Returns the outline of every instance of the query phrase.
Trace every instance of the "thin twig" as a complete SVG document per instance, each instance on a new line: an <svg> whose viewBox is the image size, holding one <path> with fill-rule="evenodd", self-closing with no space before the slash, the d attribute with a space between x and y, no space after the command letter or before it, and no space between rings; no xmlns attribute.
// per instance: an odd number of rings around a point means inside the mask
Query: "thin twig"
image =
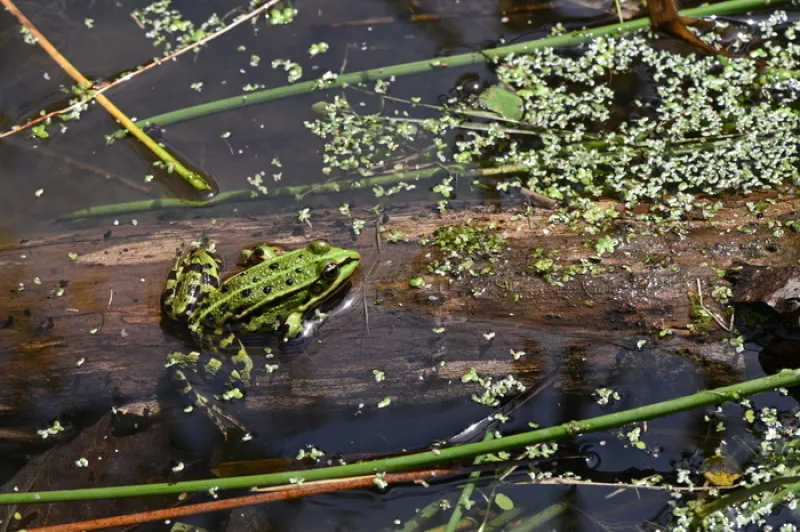
<svg viewBox="0 0 800 532"><path fill-rule="evenodd" d="M191 186L197 191L211 191L216 192L215 187L210 184L208 179L196 172L188 169L146 134L106 97L101 94L96 94L95 98L105 110L115 118L120 125L132 134L160 159L167 164ZM24 27L37 39L37 44L71 77L84 89L87 89L93 84L65 58L16 6L12 0L0 0L0 2L18 21Z"/></svg>
<svg viewBox="0 0 800 532"><path fill-rule="evenodd" d="M293 499L316 494L372 487L376 480L375 474L341 480L327 480L266 489L257 494L184 506L112 517L80 522L29 529L28 532L79 532L114 527L129 526L198 514L251 506L268 502ZM441 469L383 475L383 480L389 484L429 480L458 472L459 470Z"/></svg>
<svg viewBox="0 0 800 532"><path fill-rule="evenodd" d="M626 490L630 489L639 490L651 490L660 491L683 492L688 493L714 491L714 490L727 491L734 490L742 486L739 484L728 486L710 485L706 486L693 486L689 487L668 485L656 485L621 483L595 482L594 481L564 478L549 478L518 482L515 484L525 485L529 484L544 485L559 485L580 486L610 488L618 488L618 490Z"/></svg>
<svg viewBox="0 0 800 532"><path fill-rule="evenodd" d="M699 306L712 317L717 324L724 330L727 332L732 332L733 328L733 321L731 321L731 325L729 327L722 318L716 314L710 309L705 306L703 300L703 296L701 282L700 278L696 278L697 289Z"/></svg>

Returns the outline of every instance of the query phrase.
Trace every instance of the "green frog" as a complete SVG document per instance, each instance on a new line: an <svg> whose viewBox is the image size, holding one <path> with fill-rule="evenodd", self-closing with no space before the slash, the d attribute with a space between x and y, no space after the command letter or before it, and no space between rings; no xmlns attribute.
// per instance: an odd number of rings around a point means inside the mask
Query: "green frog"
<svg viewBox="0 0 800 532"><path fill-rule="evenodd" d="M223 370L227 372L225 384L231 391L238 391L234 386L240 382L245 388L250 385L253 362L239 337L249 333L282 332L285 342L308 334L312 324L319 325L326 315L319 313L320 307L349 283L360 263L360 254L356 251L335 247L323 240L314 240L302 248L290 251L276 245L262 244L243 251L244 260L242 270L220 281L221 260L215 254L212 246L199 246L185 253L178 252L162 295L163 315L170 321L186 324L194 343L216 354L203 368L206 377L216 378ZM168 355L168 367L173 367L172 377L177 386L225 432L225 427L230 424L243 428L201 394L194 390L181 368L197 371L200 353L195 352L187 354L175 353ZM305 321L314 311L317 315L315 321Z"/></svg>

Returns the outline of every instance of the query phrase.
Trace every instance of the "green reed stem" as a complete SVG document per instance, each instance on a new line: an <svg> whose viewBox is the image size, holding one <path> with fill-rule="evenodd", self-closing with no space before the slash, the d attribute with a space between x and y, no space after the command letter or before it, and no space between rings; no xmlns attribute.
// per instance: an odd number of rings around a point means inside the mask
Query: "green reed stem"
<svg viewBox="0 0 800 532"><path fill-rule="evenodd" d="M482 63L489 59L499 58L511 54L523 54L532 50L551 47L562 47L579 45L598 37L628 33L648 28L650 24L649 18L640 18L629 21L590 29L571 32L566 34L469 53L396 65L340 75L333 81L324 83L319 79L210 102L146 118L136 123L143 127L158 125L163 126L261 103L313 92L319 87L334 88L403 76L435 71L444 68L465 66ZM733 0L681 11L682 16L700 18L714 15L722 16L769 7L773 8L788 4L790 0Z"/></svg>
<svg viewBox="0 0 800 532"><path fill-rule="evenodd" d="M737 384L699 392L692 395L580 421L572 421L560 425L486 441L423 452L344 465L305 470L226 478L219 478L179 482L67 490L0 494L0 504L29 504L159 495L206 491L211 488L225 490L289 484L292 479L301 478L305 481L312 481L422 469L462 460L469 460L483 454L506 451L540 443L572 438L587 433L615 429L630 423L641 422L702 407L714 406L755 394L800 384L800 369L785 369L777 374Z"/></svg>
<svg viewBox="0 0 800 532"><path fill-rule="evenodd" d="M59 217L56 221L66 221L89 217L118 215L169 208L184 209L207 208L230 202L290 196L301 198L308 194L331 193L360 189L366 189L376 186L385 186L431 178L443 169L438 166L417 170L412 170L346 181L334 181L318 184L290 186L269 189L267 195L262 195L253 189L242 189L225 192L207 201L188 201L175 198L143 200L113 204L102 205L79 210ZM464 177L471 177L496 175L502 172L498 169L466 170L460 165L450 165L445 168ZM523 167L515 167L514 171L524 171Z"/></svg>

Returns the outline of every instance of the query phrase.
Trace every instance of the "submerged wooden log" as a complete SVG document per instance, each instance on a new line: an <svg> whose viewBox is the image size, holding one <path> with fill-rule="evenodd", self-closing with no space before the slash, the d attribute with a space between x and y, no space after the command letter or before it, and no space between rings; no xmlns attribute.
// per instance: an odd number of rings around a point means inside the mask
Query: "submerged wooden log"
<svg viewBox="0 0 800 532"><path fill-rule="evenodd" d="M0 426L41 423L73 411L97 411L152 396L164 381L166 353L190 348L161 327L159 298L177 247L203 237L213 240L229 266L235 262L240 249L255 242L276 242L295 247L317 237L362 252L364 305L330 321L304 346L278 350L275 359L267 359L260 348L277 339L259 338L249 344L257 366L257 383L247 391L246 408L253 413L361 403L369 410L387 396L397 403L430 403L474 394L478 386L459 382L469 368L496 379L511 374L528 385L558 364L564 368L558 387L585 394L602 385L634 385L641 376L684 374L689 369L707 388L740 380L742 363L728 343L709 341L709 334L689 334L694 304L688 295L697 293L698 279L711 306L710 288L726 283L718 275L735 260L786 266L797 261L800 237L789 230L778 246L770 228L734 200L712 223L701 219L680 225L686 231L644 236L649 230L630 220L618 221L611 234L620 240L615 253L601 257L604 274L580 276L562 286L551 286L530 272L532 248L559 249L562 262L597 254L585 242L597 238L547 226L548 210L515 219L490 205L468 205L438 217L425 205L388 209L380 223L387 231L376 235L373 222L357 237L340 214L315 215L312 228L285 217L184 221L74 230L61 225L59 234L0 245L2 327L0 331ZM460 224L468 217L476 224L494 223L506 235L507 249L495 265L496 276L453 280L426 272L434 247L418 245L441 225ZM780 200L768 213L774 220L798 211L799 200ZM390 244L382 237L391 229L405 232L408 242ZM421 291L410 288L407 281L422 274L429 286ZM266 363L279 363L278 371L269 374L263 369ZM386 381L376 382L372 370L385 371ZM735 230L749 224L754 233ZM722 331L713 323L710 336Z"/></svg>

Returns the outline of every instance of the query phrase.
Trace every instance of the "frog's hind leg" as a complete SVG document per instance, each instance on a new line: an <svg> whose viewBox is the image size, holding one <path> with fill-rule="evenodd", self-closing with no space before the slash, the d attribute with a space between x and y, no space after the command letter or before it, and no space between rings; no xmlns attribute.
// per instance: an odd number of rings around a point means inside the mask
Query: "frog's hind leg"
<svg viewBox="0 0 800 532"><path fill-rule="evenodd" d="M191 406L197 408L202 412L215 424L227 440L228 429L237 429L247 433L246 427L230 414L226 412L211 399L196 391L182 370L173 366L178 366L196 371L200 354L195 351L187 355L179 352L169 354L167 367L171 368L170 377L174 387L188 400ZM221 366L221 362L217 359L213 359L204 366L204 371L208 373Z"/></svg>
<svg viewBox="0 0 800 532"><path fill-rule="evenodd" d="M208 293L216 290L220 284L220 275L221 261L211 250L204 248L195 248L182 255L179 251L169 274L165 289L162 295L162 306L167 317L171 320L179 320L190 321L198 302Z"/></svg>
<svg viewBox="0 0 800 532"><path fill-rule="evenodd" d="M194 339L212 351L231 351L236 343L239 347L235 354L225 355L236 367L229 372L225 385L234 388L239 381L246 388L250 386L253 362L242 342L234 333L218 329L202 338L198 337ZM207 378L216 378L217 374L222 368L221 362L217 358L213 358L205 367L205 373Z"/></svg>

